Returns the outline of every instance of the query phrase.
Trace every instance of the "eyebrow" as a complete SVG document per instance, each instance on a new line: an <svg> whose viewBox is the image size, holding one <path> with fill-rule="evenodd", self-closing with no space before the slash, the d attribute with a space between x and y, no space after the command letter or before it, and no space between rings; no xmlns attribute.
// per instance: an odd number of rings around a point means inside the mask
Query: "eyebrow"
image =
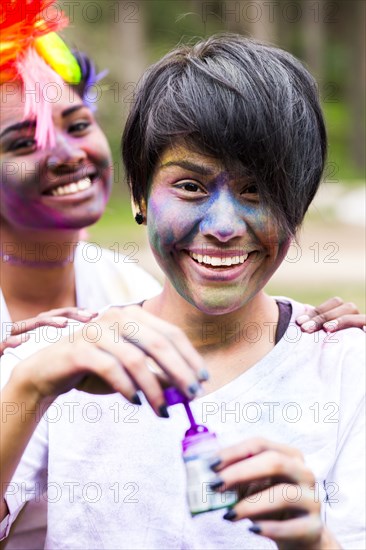
<svg viewBox="0 0 366 550"><path fill-rule="evenodd" d="M36 120L26 120L15 124L8 127L0 133L0 138L4 137L7 134L14 131L19 131L24 129L35 128L36 124ZM86 105L80 104L81 105L76 105L66 109L61 113L61 118L65 118L74 112L83 108Z"/></svg>
<svg viewBox="0 0 366 550"><path fill-rule="evenodd" d="M80 104L68 108L62 112L61 116L63 117L61 118L65 118L74 112L81 109L85 107L85 105L84 104Z"/></svg>
<svg viewBox="0 0 366 550"><path fill-rule="evenodd" d="M36 125L36 121L26 120L13 125L12 125L8 127L0 134L0 138L1 138L6 135L6 134L14 131L18 131L23 129L34 128Z"/></svg>
<svg viewBox="0 0 366 550"><path fill-rule="evenodd" d="M159 167L161 169L171 166L177 166L190 171L197 173L201 175L213 175L215 172L215 170L207 166L201 164L197 164L193 162L185 160L174 160L168 162L164 164Z"/></svg>

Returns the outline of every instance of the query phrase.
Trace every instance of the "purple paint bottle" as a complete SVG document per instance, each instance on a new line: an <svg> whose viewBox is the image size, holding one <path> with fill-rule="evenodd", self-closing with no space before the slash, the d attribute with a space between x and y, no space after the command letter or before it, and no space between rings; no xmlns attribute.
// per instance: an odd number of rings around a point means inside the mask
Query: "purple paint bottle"
<svg viewBox="0 0 366 550"><path fill-rule="evenodd" d="M189 402L186 397L175 388L171 387L164 391L167 404L171 406L179 403L183 404L190 422L190 428L186 431L184 439L182 441L183 460L185 464L187 479L187 495L190 512L194 515L222 508L226 508L235 504L237 500L237 496L236 491L226 491L221 493L214 491L210 488L210 484L217 479L217 474L211 470L210 465L218 454L220 447L216 434L210 431L204 426L197 424L190 409Z"/></svg>

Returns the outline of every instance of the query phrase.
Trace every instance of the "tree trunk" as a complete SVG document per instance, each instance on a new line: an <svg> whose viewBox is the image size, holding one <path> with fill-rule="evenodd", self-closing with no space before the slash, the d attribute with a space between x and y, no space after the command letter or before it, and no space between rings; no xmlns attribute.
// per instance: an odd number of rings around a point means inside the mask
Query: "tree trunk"
<svg viewBox="0 0 366 550"><path fill-rule="evenodd" d="M352 5L352 10L350 11L351 21L348 27L349 32L350 56L350 69L348 73L349 81L347 88L347 92L351 116L350 132L348 144L351 158L354 164L361 173L365 175L365 80L365 36L366 12L364 0L356 0Z"/></svg>

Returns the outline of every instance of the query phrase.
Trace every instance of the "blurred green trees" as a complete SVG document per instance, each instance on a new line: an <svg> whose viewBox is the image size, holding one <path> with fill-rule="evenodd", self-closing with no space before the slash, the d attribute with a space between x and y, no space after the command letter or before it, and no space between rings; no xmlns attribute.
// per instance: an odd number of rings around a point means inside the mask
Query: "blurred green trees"
<svg viewBox="0 0 366 550"><path fill-rule="evenodd" d="M330 147L325 180L333 182L365 178L365 0L131 0L62 0L58 3L69 15L72 25L65 33L69 42L88 52L102 68L107 67L111 70L97 99L101 117L101 123L107 131L117 163L121 129L137 81L144 69L178 43L222 31L236 32L275 44L292 52L306 63L318 81L328 127ZM120 181L121 169L119 165L116 179Z"/></svg>
<svg viewBox="0 0 366 550"><path fill-rule="evenodd" d="M145 68L177 44L223 31L235 32L272 43L292 52L306 63L318 81L329 133L329 156L323 179L330 185L323 186L318 205L312 207L300 237L302 257L298 262L285 262L284 273L277 273L268 290L275 294L288 294L301 301L317 304L335 294L356 302L364 311L364 227L354 225L354 206L362 207L358 194L348 206L348 223L344 223L334 211L336 203L343 206L345 194L353 194L353 187L365 180L365 105L365 0L66 0L59 0L59 4L69 15L72 25L64 31L68 43L85 51L94 58L100 69L109 68L109 75L94 92L101 123L111 143L114 156L114 194L101 221L88 230L89 238L113 250L120 249L132 242L139 244L139 264L159 276L146 242L146 232L134 223L119 152L120 136L137 81ZM326 254L337 247L336 263L327 263ZM312 254L318 247L322 254L317 263Z"/></svg>

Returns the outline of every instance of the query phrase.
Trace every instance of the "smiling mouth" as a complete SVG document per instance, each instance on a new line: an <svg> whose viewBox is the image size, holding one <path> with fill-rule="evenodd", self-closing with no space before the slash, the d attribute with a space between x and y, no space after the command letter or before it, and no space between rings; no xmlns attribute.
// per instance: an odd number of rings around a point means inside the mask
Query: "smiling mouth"
<svg viewBox="0 0 366 550"><path fill-rule="evenodd" d="M58 186L50 190L45 193L47 195L56 197L75 194L79 192L84 191L88 189L92 186L93 182L94 176L90 176L81 179L75 182L70 183Z"/></svg>
<svg viewBox="0 0 366 550"><path fill-rule="evenodd" d="M221 257L206 255L208 254L203 255L192 252L188 252L188 254L196 263L212 268L230 268L228 267L244 264L250 254L237 255L233 256L225 256Z"/></svg>

